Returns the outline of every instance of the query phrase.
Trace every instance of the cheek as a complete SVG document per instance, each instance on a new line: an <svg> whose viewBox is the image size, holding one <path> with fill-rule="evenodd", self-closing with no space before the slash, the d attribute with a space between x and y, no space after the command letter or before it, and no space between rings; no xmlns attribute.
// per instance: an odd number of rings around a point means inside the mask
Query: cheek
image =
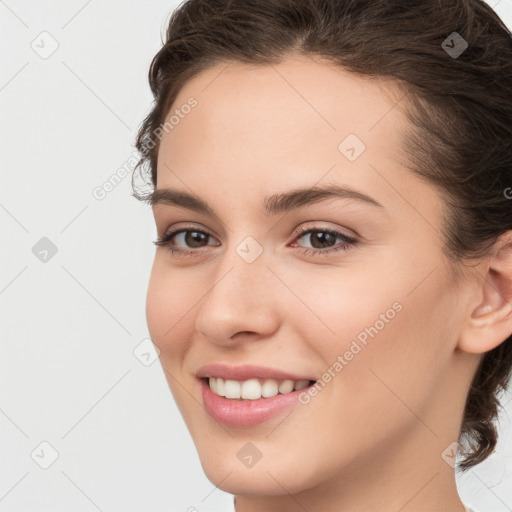
<svg viewBox="0 0 512 512"><path fill-rule="evenodd" d="M377 337L381 337L390 323L398 321L402 307L399 300L400 296L391 286L384 286L364 275L363 270L352 270L340 269L339 273L329 268L330 272L323 274L316 272L306 278L295 279L295 294L302 299L303 303L294 308L294 323L301 326L301 336L320 354L325 361L334 362L337 356L350 349L352 342L356 339L362 348L378 332ZM394 287L399 289L399 282ZM358 351L356 346L354 352Z"/></svg>
<svg viewBox="0 0 512 512"><path fill-rule="evenodd" d="M409 429L417 426L418 420L411 410L421 417L435 395L437 387L450 355L449 344L440 337L440 332L450 328L446 323L447 311L454 311L450 292L442 293L443 282L440 276L430 282L425 282L412 293L414 279L404 282L396 279L386 287L374 279L364 284L339 279L337 284L315 281L325 286L309 296L308 304L335 333L328 331L319 320L309 315L300 322L309 345L316 351L315 358L324 361L324 372L320 379L325 383L305 407L309 412L301 419L303 427L312 431L318 429L317 418L322 418L323 437L330 440L328 447L322 445L322 441L317 442L319 450L326 449L325 457L335 468L339 463L340 449L348 459L357 455L355 451L371 453L391 439L399 439ZM425 428L425 441L431 441L431 433ZM320 326L317 331L312 325Z"/></svg>
<svg viewBox="0 0 512 512"><path fill-rule="evenodd" d="M168 319L166 313L169 309L168 304L170 297L165 293L166 285L158 268L155 260L148 285L146 300L146 316L148 327L152 340L156 343L161 340L166 330L166 324L168 330Z"/></svg>
<svg viewBox="0 0 512 512"><path fill-rule="evenodd" d="M346 368L344 385L349 387L351 396L359 398L355 406L359 414L364 418L366 414L365 410L368 406L375 416L388 423L390 427L396 430L418 422L416 415L423 417L430 408L439 398L439 390L449 365L456 338L456 325L447 312L454 311L453 299L448 290L443 291L443 281L434 279L430 283L426 282L409 295L405 294L399 298L402 309L372 337L368 337L367 343L361 351ZM426 440L431 440L429 430L424 429ZM343 401L343 390L340 390L339 398ZM380 327L375 322L374 327Z"/></svg>
<svg viewBox="0 0 512 512"><path fill-rule="evenodd" d="M148 328L153 341L160 349L164 357L170 353L180 352L184 348L181 340L185 340L183 334L192 320L194 312L193 306L200 296L188 279L184 282L184 274L176 270L171 270L162 263L157 255L154 262L148 286L146 300L146 316Z"/></svg>
<svg viewBox="0 0 512 512"><path fill-rule="evenodd" d="M316 276L313 287L307 287L313 291L306 295L306 284L297 290L297 296L308 297L305 301L314 315L310 314L303 308L295 314L304 338L325 364L322 379L334 384L327 384L343 403L348 396L364 398L361 403L376 403L396 402L398 408L404 407L392 392L397 394L408 403L421 406L421 402L426 400L449 361L456 337L455 322L448 313L456 309L450 290L439 273L415 288L420 279L413 273L406 275L402 272L397 270L392 280L388 275L374 275L367 279L345 275L337 279Z"/></svg>

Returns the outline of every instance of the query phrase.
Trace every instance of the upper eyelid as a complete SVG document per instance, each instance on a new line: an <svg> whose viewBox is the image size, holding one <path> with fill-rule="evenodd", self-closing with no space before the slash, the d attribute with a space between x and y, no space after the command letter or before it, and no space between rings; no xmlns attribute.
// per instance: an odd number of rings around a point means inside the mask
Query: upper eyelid
<svg viewBox="0 0 512 512"><path fill-rule="evenodd" d="M215 232L210 229L205 228L194 225L190 223L189 224L170 229L170 228L162 230L162 237L164 237L171 233L175 234L175 236L178 232L189 231L199 231L214 237L218 238L218 236Z"/></svg>
<svg viewBox="0 0 512 512"><path fill-rule="evenodd" d="M334 232L340 236L355 242L359 241L360 237L357 235L353 235L347 234L338 228L335 228L327 226L320 226L304 226L294 229L292 236L293 236L293 241L313 232L324 232L322 231ZM162 235L162 238L170 237L171 238L175 237L184 232L191 231L200 232L210 237L217 238L216 235L212 235L208 230L195 226L189 226L178 227L167 231Z"/></svg>

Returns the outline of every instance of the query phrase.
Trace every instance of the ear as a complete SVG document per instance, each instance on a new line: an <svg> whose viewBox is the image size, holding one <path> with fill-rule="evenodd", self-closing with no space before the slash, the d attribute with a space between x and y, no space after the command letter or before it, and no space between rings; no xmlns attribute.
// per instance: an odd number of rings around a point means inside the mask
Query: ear
<svg viewBox="0 0 512 512"><path fill-rule="evenodd" d="M512 231L508 231L498 239L494 247L492 255L485 259L483 277L480 273L480 283L477 291L480 302L475 308L473 304L469 309L467 321L459 337L458 348L466 352L480 354L491 350L499 345L512 334Z"/></svg>

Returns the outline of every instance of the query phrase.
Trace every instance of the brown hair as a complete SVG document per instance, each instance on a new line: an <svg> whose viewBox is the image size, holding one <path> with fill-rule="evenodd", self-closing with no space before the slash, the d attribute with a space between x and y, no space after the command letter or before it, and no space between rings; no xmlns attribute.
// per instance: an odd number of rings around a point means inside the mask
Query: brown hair
<svg viewBox="0 0 512 512"><path fill-rule="evenodd" d="M293 53L323 58L362 76L390 79L403 93L411 128L404 137L411 170L438 186L448 209L443 225L444 251L451 263L486 256L500 236L512 228L512 204L505 191L512 187L512 34L492 9L481 0L294 0L187 0L172 13L163 46L153 58L149 72L149 82L155 101L137 134L136 147L141 155L135 170L149 166L152 186L156 188L157 158L164 120L178 93L188 79L217 64L230 61L266 65L278 62ZM496 419L500 405L499 394L508 387L512 365L512 340L512 335L497 347L483 355L469 389L459 439L464 458L458 468L464 471L484 460L495 450L497 439ZM451 48L461 48L464 41L469 45L459 56L449 52ZM143 201L148 199L135 191L134 196Z"/></svg>

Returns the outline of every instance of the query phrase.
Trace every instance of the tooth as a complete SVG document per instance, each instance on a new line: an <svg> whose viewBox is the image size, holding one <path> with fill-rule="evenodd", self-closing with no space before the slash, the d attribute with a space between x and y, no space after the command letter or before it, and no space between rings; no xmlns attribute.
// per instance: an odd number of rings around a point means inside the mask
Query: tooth
<svg viewBox="0 0 512 512"><path fill-rule="evenodd" d="M229 380L225 380L225 384L224 389L226 398L239 399L240 399L240 383L239 381L231 380L227 379Z"/></svg>
<svg viewBox="0 0 512 512"><path fill-rule="evenodd" d="M299 390L304 388L308 386L309 384L309 380L300 380L296 382L294 386L294 390Z"/></svg>
<svg viewBox="0 0 512 512"><path fill-rule="evenodd" d="M280 385L276 379L265 379L265 380L253 378L246 381L226 380L219 377L209 377L209 386L215 394L231 399L242 400L256 400L262 397L267 398L275 396L280 393L284 394L307 387L311 381L308 380L300 380L295 382L289 379L283 380Z"/></svg>
<svg viewBox="0 0 512 512"><path fill-rule="evenodd" d="M225 396L225 380L220 377L216 379L216 386L217 394L220 396Z"/></svg>
<svg viewBox="0 0 512 512"><path fill-rule="evenodd" d="M288 380L284 380L279 387L279 392L283 394L286 393L288 393L292 391L294 387L294 383L292 380L286 379Z"/></svg>
<svg viewBox="0 0 512 512"><path fill-rule="evenodd" d="M278 393L278 388L277 381L273 379L268 379L263 383L262 388L262 397L266 398L276 396Z"/></svg>
<svg viewBox="0 0 512 512"><path fill-rule="evenodd" d="M249 399L253 400L261 398L261 386L258 379L249 379L251 380L244 381L241 386L241 398L245 399Z"/></svg>

